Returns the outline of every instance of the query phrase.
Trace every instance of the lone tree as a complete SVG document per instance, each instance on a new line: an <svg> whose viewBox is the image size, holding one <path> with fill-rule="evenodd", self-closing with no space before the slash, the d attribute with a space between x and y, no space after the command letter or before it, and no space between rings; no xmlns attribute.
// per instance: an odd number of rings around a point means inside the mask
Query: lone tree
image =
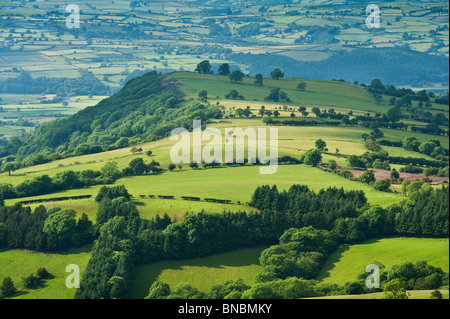
<svg viewBox="0 0 450 319"><path fill-rule="evenodd" d="M278 68L274 69L271 73L271 77L276 80L278 80L284 77L285 76L284 72L283 72Z"/></svg>
<svg viewBox="0 0 450 319"><path fill-rule="evenodd" d="M218 70L219 75L226 76L227 76L231 73L230 69L230 65L227 63L225 63L221 65L220 66Z"/></svg>
<svg viewBox="0 0 450 319"><path fill-rule="evenodd" d="M369 184L376 181L375 175L373 170L366 170L368 171L364 171L360 177L359 180L364 183Z"/></svg>
<svg viewBox="0 0 450 319"><path fill-rule="evenodd" d="M138 148L134 147L131 149L131 151L133 154L134 155L138 153L141 153L143 151L142 148Z"/></svg>
<svg viewBox="0 0 450 319"><path fill-rule="evenodd" d="M316 149L311 149L308 151L302 156L301 161L308 165L314 166L314 167L318 165L322 160L322 154L320 150Z"/></svg>
<svg viewBox="0 0 450 319"><path fill-rule="evenodd" d="M16 292L16 289L12 280L11 277L5 277L2 282L2 283L0 287L0 293L2 296L3 297L8 297L12 295Z"/></svg>
<svg viewBox="0 0 450 319"><path fill-rule="evenodd" d="M306 90L306 86L307 86L305 82L300 82L297 87L299 90L304 91Z"/></svg>
<svg viewBox="0 0 450 319"><path fill-rule="evenodd" d="M133 159L129 164L129 168L130 172L134 175L140 175L144 174L147 170L147 167L142 158L135 158L137 159Z"/></svg>
<svg viewBox="0 0 450 319"><path fill-rule="evenodd" d="M208 59L204 61L200 62L195 70L195 72L206 74L210 74L211 72L211 65Z"/></svg>
<svg viewBox="0 0 450 319"><path fill-rule="evenodd" d="M168 169L172 172L176 167L176 165L172 163L168 165Z"/></svg>
<svg viewBox="0 0 450 319"><path fill-rule="evenodd" d="M322 151L326 148L327 145L325 141L321 139L317 139L319 140L316 140L315 144L316 148Z"/></svg>
<svg viewBox="0 0 450 319"><path fill-rule="evenodd" d="M9 162L4 165L3 170L4 172L8 172L8 175L11 175L11 171L15 171L15 165L13 163Z"/></svg>
<svg viewBox="0 0 450 319"><path fill-rule="evenodd" d="M400 107L396 107L390 108L387 113L387 117L390 122L398 122L401 118L401 111Z"/></svg>
<svg viewBox="0 0 450 319"><path fill-rule="evenodd" d="M229 76L230 80L236 83L238 82L242 82L243 78L245 77L244 73L239 70L235 70L237 71L233 71Z"/></svg>
<svg viewBox="0 0 450 319"><path fill-rule="evenodd" d="M208 92L205 90L200 90L198 94L199 98L203 99L207 99L208 95Z"/></svg>
<svg viewBox="0 0 450 319"><path fill-rule="evenodd" d="M256 86L263 87L263 75L260 73L259 73L255 75L255 78L254 83Z"/></svg>

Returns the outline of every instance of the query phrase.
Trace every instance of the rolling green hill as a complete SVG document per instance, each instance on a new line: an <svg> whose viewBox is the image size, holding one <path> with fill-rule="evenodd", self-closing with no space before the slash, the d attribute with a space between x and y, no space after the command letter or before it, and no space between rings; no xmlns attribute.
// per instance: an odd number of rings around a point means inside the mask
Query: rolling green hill
<svg viewBox="0 0 450 319"><path fill-rule="evenodd" d="M326 163L334 159L338 165L346 166L348 155L362 155L368 151L362 136L370 133L374 128L361 125L319 125L313 126L265 125L259 112L262 106L267 110L279 112L279 119L286 120L296 117L309 121L326 121L314 115L313 107L353 115L386 114L391 107L388 96L383 95L377 102L366 87L338 81L299 79L264 79L264 87L255 86L253 77L245 77L241 83L232 83L227 76L181 72L162 75L151 72L132 80L117 94L68 118L48 123L31 135L19 148L17 159L32 158L38 154L58 154L52 160L0 173L1 183L16 186L45 174L52 178L66 172L100 171L106 163L114 161L122 175L111 185L124 185L131 195L141 218L149 220L167 213L173 221L180 221L186 212L198 213L203 210L209 213L257 211L248 205L256 188L262 185L277 185L278 189L285 190L296 184L303 184L316 191L332 187L363 191L370 205L386 207L402 202L406 197L397 192L382 192L367 184L339 176L322 168L303 164L282 164L274 175L261 175L258 166L252 165L191 169L188 163L169 171L171 149L177 142L166 136L176 127L192 128L192 119L201 119L207 128L215 128L224 133L227 128L257 129L278 128L278 156L291 156L297 159L315 146L319 137L327 143L321 162ZM173 262L160 261L156 264L139 265L134 295L144 297L152 280L159 278L169 282L173 287L185 277L204 291L211 284L241 275L250 285L259 266L256 257L258 250L253 248L248 251L235 251L216 256ZM373 243L365 243L341 249L330 257L319 279L329 282L346 283L362 263L373 258L384 260L389 265L398 261L423 258L425 253L431 256L427 260L448 271L448 253L441 246L442 240L412 239L399 244L392 238ZM42 203L24 204L33 208L42 204L48 207L71 208L95 221L99 204L94 200L102 185L92 185L84 187L74 188L43 195L5 199L6 206L29 200L48 200ZM433 139L448 149L447 137L389 128L380 128L386 139L402 140L408 136L416 137L420 143ZM162 171L135 175L123 173L133 161L139 158L147 163L153 161L161 164ZM432 160L431 156L398 147L381 147L392 155ZM275 88L284 91L290 99L276 102L265 99ZM21 296L51 296L46 287ZM233 89L245 97L235 100L225 97ZM91 198L58 200L57 197L91 195ZM235 111L240 108L250 110L251 116L239 116ZM229 204L207 202L208 198L230 200ZM33 264L38 260L33 255L20 256ZM11 252L1 252L0 262L8 259ZM199 201L183 200L184 196L199 197ZM307 84L304 91L296 88L301 81ZM309 113L306 117L298 110L302 105ZM207 100L198 96L202 90L207 91ZM201 141L203 148L211 141L206 139ZM88 255L79 254L81 264ZM8 270L16 279L19 275L12 270ZM227 137L222 135L219 141L224 142ZM57 281L49 281L50 288ZM161 195L174 198L157 198ZM244 143L246 152L249 145Z"/></svg>

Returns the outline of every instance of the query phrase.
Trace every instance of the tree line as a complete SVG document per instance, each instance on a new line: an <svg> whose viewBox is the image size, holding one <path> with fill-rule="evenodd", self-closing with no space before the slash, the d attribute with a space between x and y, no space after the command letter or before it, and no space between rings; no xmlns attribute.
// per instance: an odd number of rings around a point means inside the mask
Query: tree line
<svg viewBox="0 0 450 319"><path fill-rule="evenodd" d="M25 249L44 252L60 252L75 247L79 247L85 244L92 242L95 236L92 221L90 221L85 213L78 219L76 219L76 212L71 209L62 209L58 207L47 209L43 206L39 206L32 212L30 208L18 204L10 207L0 206L0 249Z"/></svg>

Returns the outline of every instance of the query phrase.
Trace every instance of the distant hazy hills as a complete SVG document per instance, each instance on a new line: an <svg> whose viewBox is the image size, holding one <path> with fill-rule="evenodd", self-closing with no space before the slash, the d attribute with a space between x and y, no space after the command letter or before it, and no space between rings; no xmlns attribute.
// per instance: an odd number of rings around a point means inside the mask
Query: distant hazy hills
<svg viewBox="0 0 450 319"><path fill-rule="evenodd" d="M274 68L282 68L288 77L323 79L343 79L350 82L368 83L375 78L379 78L385 83L398 86L413 87L425 87L437 85L443 87L449 87L449 58L432 55L415 51L392 48L374 48L370 49L358 49L348 52L336 52L326 60L314 62L299 61L289 57L279 55L267 54L254 55L250 54L233 54L232 59L237 62L250 65L250 74L261 73L267 77Z"/></svg>

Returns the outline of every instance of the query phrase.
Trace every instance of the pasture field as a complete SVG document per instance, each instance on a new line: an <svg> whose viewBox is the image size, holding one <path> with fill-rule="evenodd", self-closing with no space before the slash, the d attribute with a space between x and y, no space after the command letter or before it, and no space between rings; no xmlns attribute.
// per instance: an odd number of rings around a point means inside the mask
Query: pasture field
<svg viewBox="0 0 450 319"><path fill-rule="evenodd" d="M62 253L54 254L50 254L26 251L10 250L12 251L0 251L0 282L6 277L11 277L18 291L12 298L17 299L72 299L76 289L70 289L66 287L66 277L70 274L66 272L66 267L71 264L75 264L79 266L81 274L85 268L91 256L90 249L90 245L75 249L71 249ZM31 289L23 288L22 283L22 278L35 273L41 267L45 267L51 275L48 279L44 280L36 289Z"/></svg>
<svg viewBox="0 0 450 319"><path fill-rule="evenodd" d="M332 186L341 187L347 190L364 190L370 204L386 206L403 200L402 196L397 194L380 192L365 184L348 180L331 173L305 165L280 165L277 172L273 175L260 175L258 166L229 167L192 170L186 169L181 171L167 172L157 175L136 176L121 178L114 185L124 185L137 202L139 211L146 217L151 217L166 212L174 217L189 211L201 208L215 212L243 210L249 210L245 203L249 202L254 191L258 185L276 185L280 190L287 189L294 184L303 184L316 191ZM96 206L94 199L101 186L97 185L87 188L70 190L51 194L25 198L6 200L5 205L11 205L19 201L34 199L41 199L66 196L93 195L90 200L77 200L66 202L58 202L48 203L44 205L57 206L62 205L88 214L91 218L95 216ZM182 196L191 196L203 198L213 198L231 200L234 205L216 204L211 203L207 204L180 200ZM175 196L177 200L164 203L159 199L142 198L138 195L154 195ZM235 205L239 202L245 205Z"/></svg>
<svg viewBox="0 0 450 319"><path fill-rule="evenodd" d="M137 266L136 277L132 284L131 294L131 298L141 299L146 297L150 286L157 279L166 282L173 290L180 283L188 282L201 291L206 292L211 285L222 283L223 281L241 278L247 285L251 285L254 281L256 275L260 269L259 262L259 258L262 251L268 247L262 246L251 248L246 248L225 253L216 254L205 257L186 260L166 261L158 262Z"/></svg>
<svg viewBox="0 0 450 319"><path fill-rule="evenodd" d="M380 262L388 268L404 261L412 261L423 260L427 261L430 265L441 268L447 273L449 270L449 239L413 238L400 237L398 238L390 238L374 239L368 240L360 244L343 246L329 256L317 278L323 282L332 283L343 285L354 280L358 274L364 271L367 265L377 262Z"/></svg>
<svg viewBox="0 0 450 319"><path fill-rule="evenodd" d="M174 261L162 261L138 266L132 289L132 297L143 298L148 294L148 289L155 280L161 280L168 283L172 290L180 283L187 282L205 293L210 286L228 280L240 278L248 285L252 283L256 274L260 270L259 261L259 256L266 247L256 247L237 250L225 253L217 254L206 257ZM354 280L357 274L364 270L367 264L377 261L381 262L387 267L406 261L425 260L430 264L436 267L440 267L448 273L448 239L406 238L384 238L376 240L370 240L361 244L351 245L341 248L330 256L322 269L321 274L316 278L323 282L334 283L341 285ZM326 298L371 299L375 297L381 298L383 293L354 296L335 296ZM432 291L411 291L411 299L425 299Z"/></svg>

